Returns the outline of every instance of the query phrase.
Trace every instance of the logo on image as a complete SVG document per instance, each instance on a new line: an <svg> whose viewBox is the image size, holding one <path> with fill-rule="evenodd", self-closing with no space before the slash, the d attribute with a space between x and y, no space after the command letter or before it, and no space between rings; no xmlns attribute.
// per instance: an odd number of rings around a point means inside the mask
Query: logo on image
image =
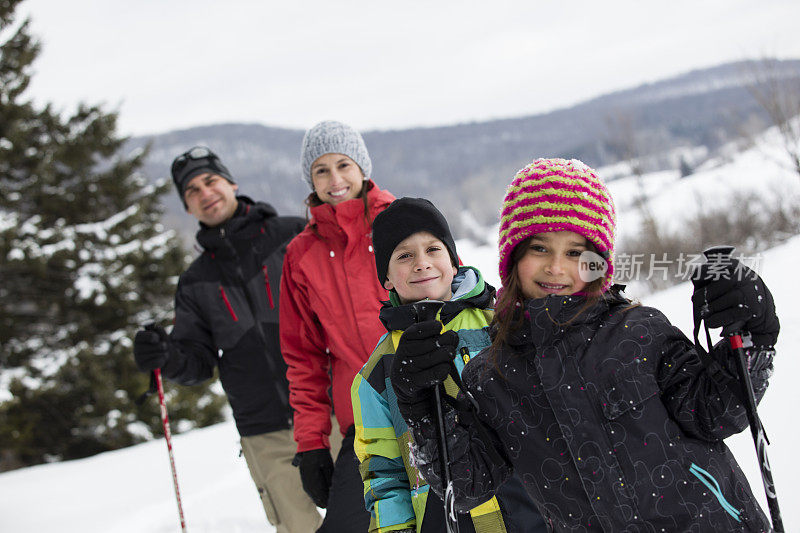
<svg viewBox="0 0 800 533"><path fill-rule="evenodd" d="M579 275L581 280L587 283L592 282L605 276L608 269L608 266L606 260L596 253L587 250L587 251L582 252L579 258Z"/></svg>

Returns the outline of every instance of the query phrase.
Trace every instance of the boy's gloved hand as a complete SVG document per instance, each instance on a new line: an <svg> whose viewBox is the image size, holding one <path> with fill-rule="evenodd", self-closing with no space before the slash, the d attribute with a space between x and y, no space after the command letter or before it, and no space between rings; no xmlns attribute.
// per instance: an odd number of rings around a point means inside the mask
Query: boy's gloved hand
<svg viewBox="0 0 800 533"><path fill-rule="evenodd" d="M453 331L441 332L442 325L439 321L432 320L412 325L406 329L400 338L391 371L391 383L397 397L399 410L406 420L416 420L430 412L430 400L434 387L446 379L450 371L458 342L458 334Z"/></svg>
<svg viewBox="0 0 800 533"><path fill-rule="evenodd" d="M169 357L170 353L170 344L169 337L164 328L156 325L151 325L137 332L135 336L133 350L136 363L140 371L145 372L150 372L158 368L162 368Z"/></svg>
<svg viewBox="0 0 800 533"><path fill-rule="evenodd" d="M700 313L709 328L736 326L751 333L753 344L757 346L774 346L780 328L772 295L760 277L753 271L734 258L728 257L722 262L700 264L692 277L694 288L692 299L693 305Z"/></svg>
<svg viewBox="0 0 800 533"><path fill-rule="evenodd" d="M333 461L329 449L323 448L298 453L293 462L299 467L302 484L304 491L309 495L316 506L324 509L327 506L334 467Z"/></svg>

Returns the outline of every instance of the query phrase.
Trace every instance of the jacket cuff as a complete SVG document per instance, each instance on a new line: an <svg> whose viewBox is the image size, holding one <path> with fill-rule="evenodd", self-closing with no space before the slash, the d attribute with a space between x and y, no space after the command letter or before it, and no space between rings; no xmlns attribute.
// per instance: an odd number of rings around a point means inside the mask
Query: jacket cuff
<svg viewBox="0 0 800 533"><path fill-rule="evenodd" d="M312 450L323 449L330 449L329 437L326 435L319 435L315 438L311 438L298 441L297 453L300 453Z"/></svg>

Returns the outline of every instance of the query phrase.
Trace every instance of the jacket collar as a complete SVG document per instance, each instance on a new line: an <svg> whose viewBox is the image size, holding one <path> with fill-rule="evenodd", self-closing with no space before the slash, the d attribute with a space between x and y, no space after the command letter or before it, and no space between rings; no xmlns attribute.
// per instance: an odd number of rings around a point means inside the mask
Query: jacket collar
<svg viewBox="0 0 800 533"><path fill-rule="evenodd" d="M455 297L445 303L440 313L440 319L445 325L464 309L471 307L482 309L491 309L494 303L495 289L483 280L482 274L475 267L463 266L458 269L451 288ZM388 331L405 330L416 322L416 314L413 308L413 304L402 304L394 291L390 291L390 301L385 302L380 312L380 319Z"/></svg>
<svg viewBox="0 0 800 533"><path fill-rule="evenodd" d="M530 343L533 339L542 342L555 336L566 327L593 323L599 320L603 314L625 305L629 305L630 301L621 294L621 287L616 285L604 293L595 304L585 308L587 300L585 295L577 295L561 296L553 295L542 298L526 300L518 309L516 313L524 313L521 327L510 332L507 343L513 346L520 346Z"/></svg>
<svg viewBox="0 0 800 533"><path fill-rule="evenodd" d="M310 219L309 225L316 224L318 233L326 238L334 237L340 228L347 229L356 228L369 231L369 226L364 218L364 207L362 198L355 198L341 203L335 206L325 203L309 208ZM369 221L373 220L375 216L392 202L395 198L388 191L382 190L371 180L367 180L364 186L368 188L367 197L369 208Z"/></svg>
<svg viewBox="0 0 800 533"><path fill-rule="evenodd" d="M262 202L255 202L247 196L238 196L238 207L231 218L218 226L210 227L202 223L196 235L197 242L207 251L216 252L228 249L230 240L249 239L258 234L267 220L277 216L276 210L269 204Z"/></svg>

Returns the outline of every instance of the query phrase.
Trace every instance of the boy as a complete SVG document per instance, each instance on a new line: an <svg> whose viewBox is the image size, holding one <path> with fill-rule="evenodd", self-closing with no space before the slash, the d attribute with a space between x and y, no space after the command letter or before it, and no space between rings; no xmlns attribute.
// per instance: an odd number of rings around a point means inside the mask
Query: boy
<svg viewBox="0 0 800 533"><path fill-rule="evenodd" d="M427 199L403 198L394 202L374 219L373 226L373 243L378 279L391 294L381 311L380 318L388 332L379 342L370 358L355 378L351 390L356 431L355 450L361 464L360 471L364 484L365 504L371 514L370 531L432 532L445 530L444 505L409 461L410 432L397 407L396 399L390 385L390 370L402 332L416 323L412 303L426 299L444 301L439 318L449 334L445 334L450 344L441 348L453 351L455 366L460 373L467 361L490 344L488 325L491 321L495 290L483 281L481 273L473 267L459 267L455 243L443 215ZM544 523L517 479L513 479L498 493L500 505L495 497L470 512L471 516L459 515L460 531L492 532L518 530L534 531ZM449 377L445 387L452 396L458 391ZM508 518L513 514L514 528Z"/></svg>

